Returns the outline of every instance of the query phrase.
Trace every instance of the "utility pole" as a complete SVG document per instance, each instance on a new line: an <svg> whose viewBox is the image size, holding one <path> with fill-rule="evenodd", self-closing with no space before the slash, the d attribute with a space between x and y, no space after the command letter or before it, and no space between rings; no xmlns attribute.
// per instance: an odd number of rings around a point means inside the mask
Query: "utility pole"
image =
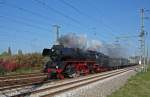
<svg viewBox="0 0 150 97"><path fill-rule="evenodd" d="M148 36L148 32L145 33L147 34L145 34L147 38L146 45L147 46L146 49L146 64L148 67L149 61L148 63L149 57L149 47Z"/></svg>
<svg viewBox="0 0 150 97"><path fill-rule="evenodd" d="M144 14L145 10L143 8L140 10L141 16L141 30L139 35L140 41L140 62L139 62L142 67L142 70L146 72L147 70L146 61L145 48L145 37L146 37L144 29L144 17L145 19Z"/></svg>
<svg viewBox="0 0 150 97"><path fill-rule="evenodd" d="M59 30L60 26L58 25L53 25L53 26L56 30L56 40L58 43L59 37Z"/></svg>
<svg viewBox="0 0 150 97"><path fill-rule="evenodd" d="M147 49L146 53L147 51L146 58L146 64L148 65L149 64L148 60L149 58L149 54L148 56L149 51L147 50L149 50L149 46L148 39L147 40ZM145 34L148 36L148 33Z"/></svg>

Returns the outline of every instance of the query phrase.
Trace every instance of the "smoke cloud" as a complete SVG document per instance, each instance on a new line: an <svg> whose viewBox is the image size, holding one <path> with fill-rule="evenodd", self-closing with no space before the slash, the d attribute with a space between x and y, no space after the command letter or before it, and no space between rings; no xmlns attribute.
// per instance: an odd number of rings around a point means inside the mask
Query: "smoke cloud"
<svg viewBox="0 0 150 97"><path fill-rule="evenodd" d="M110 57L115 58L125 57L126 56L125 49L119 45L108 44L100 41L98 40L89 40L86 35L77 35L74 33L68 33L70 34L63 35L59 38L58 42L66 47L73 48L79 48L85 50L89 50L101 52Z"/></svg>
<svg viewBox="0 0 150 97"><path fill-rule="evenodd" d="M104 44L104 48L106 49L106 53L105 54L112 58L123 58L127 57L127 53L126 52L127 50L123 47L121 45L111 44Z"/></svg>
<svg viewBox="0 0 150 97"><path fill-rule="evenodd" d="M77 35L73 33L69 33L69 34L61 36L58 41L60 45L61 44L62 44L66 47L72 48L76 48L85 49L87 45L87 39L86 35L82 35L78 36Z"/></svg>

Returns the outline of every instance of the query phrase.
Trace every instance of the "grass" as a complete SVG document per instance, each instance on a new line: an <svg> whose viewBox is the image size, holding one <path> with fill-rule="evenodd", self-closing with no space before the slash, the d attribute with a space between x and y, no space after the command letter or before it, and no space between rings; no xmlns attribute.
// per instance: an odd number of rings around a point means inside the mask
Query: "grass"
<svg viewBox="0 0 150 97"><path fill-rule="evenodd" d="M138 74L134 76L128 80L127 84L126 84L118 90L117 91L113 93L109 96L107 97L150 97L150 69L149 67L148 72L144 72L136 73Z"/></svg>

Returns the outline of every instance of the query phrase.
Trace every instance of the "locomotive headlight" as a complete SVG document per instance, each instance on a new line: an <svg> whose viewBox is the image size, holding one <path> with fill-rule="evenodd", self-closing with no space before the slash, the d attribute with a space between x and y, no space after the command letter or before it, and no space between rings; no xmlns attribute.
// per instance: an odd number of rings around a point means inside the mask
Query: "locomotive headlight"
<svg viewBox="0 0 150 97"><path fill-rule="evenodd" d="M54 50L55 49L51 49L52 53Z"/></svg>

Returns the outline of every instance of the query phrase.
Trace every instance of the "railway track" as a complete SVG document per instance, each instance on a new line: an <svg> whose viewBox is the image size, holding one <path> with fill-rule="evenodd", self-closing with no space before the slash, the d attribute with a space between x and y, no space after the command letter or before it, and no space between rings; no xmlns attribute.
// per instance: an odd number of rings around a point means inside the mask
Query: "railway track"
<svg viewBox="0 0 150 97"><path fill-rule="evenodd" d="M45 81L43 80L47 77L45 73L37 72L39 73L32 73L26 74L14 75L10 75L5 77L3 76L0 77L0 91L4 90L9 89L20 87L29 85L39 83L43 81Z"/></svg>
<svg viewBox="0 0 150 97"><path fill-rule="evenodd" d="M33 72L35 73L30 73L20 74L10 75L0 76L0 80L11 79L19 78L22 77L20 78L25 77L29 76L27 77L32 76L36 76L38 74L44 74L40 72Z"/></svg>
<svg viewBox="0 0 150 97"><path fill-rule="evenodd" d="M72 89L83 86L84 85L92 83L103 79L117 75L128 71L134 69L133 67L131 68L129 68L117 70L105 72L104 73L94 74L90 75L77 78L73 79L70 79L58 81L54 82L41 85L38 86L38 84L35 89L35 86L33 90L33 88L28 90L29 91L19 92L13 95L11 93L9 96L17 97L28 96L34 97L37 96L45 96L47 97L52 96L59 93Z"/></svg>
<svg viewBox="0 0 150 97"><path fill-rule="evenodd" d="M112 72L107 74L94 76L90 77L80 80L74 81L64 84L58 85L53 87L49 87L44 89L42 89L38 91L32 92L32 95L31 96L33 97L37 95L39 95L43 97L48 97L53 96L55 95L66 91L69 90L83 86L97 81L107 78L120 74L129 70L120 70L122 71ZM46 92L47 90L47 94ZM42 93L43 91L43 95Z"/></svg>

